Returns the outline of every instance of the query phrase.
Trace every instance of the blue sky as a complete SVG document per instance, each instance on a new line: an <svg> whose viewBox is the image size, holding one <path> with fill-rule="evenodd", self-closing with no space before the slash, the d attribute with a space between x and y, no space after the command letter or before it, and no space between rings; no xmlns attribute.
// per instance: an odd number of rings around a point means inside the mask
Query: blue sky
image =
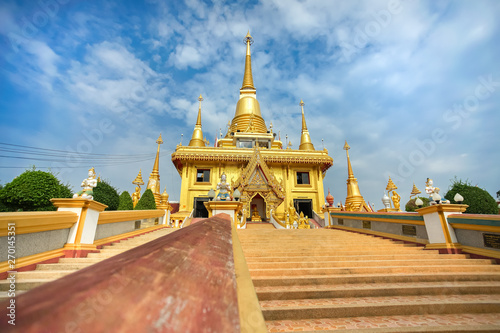
<svg viewBox="0 0 500 333"><path fill-rule="evenodd" d="M145 181L152 169L157 137L161 131L165 143L161 147L160 171L162 188L166 186L172 200L179 200L180 178L170 162L170 155L181 140L187 145L195 123L199 95L203 94L202 119L204 133L211 142L233 116L242 80L245 50L243 39L249 29L255 41L252 47L252 62L254 81L263 116L285 140L286 134L296 150L300 139L300 100L304 99L306 119L316 149L327 148L335 163L323 181L337 201L345 199L347 170L343 140L349 143L353 169L363 195L378 209L389 177L393 178L405 202L414 183L423 191L428 176L445 192L455 176L484 188L494 195L500 188L500 133L500 2L495 0L459 1L352 1L295 1L291 0L241 1L102 1L42 0L38 1L1 1L0 6L0 142L56 150L45 161L24 159L35 155L14 153L8 149L30 149L1 145L0 182L6 183L31 165L49 167L76 191L90 166L121 191L133 191L132 181L141 168Z"/></svg>

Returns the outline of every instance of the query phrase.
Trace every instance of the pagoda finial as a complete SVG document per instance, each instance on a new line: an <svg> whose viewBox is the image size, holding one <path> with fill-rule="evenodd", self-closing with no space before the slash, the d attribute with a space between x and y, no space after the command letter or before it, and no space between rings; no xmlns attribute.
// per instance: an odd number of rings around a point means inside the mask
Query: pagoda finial
<svg viewBox="0 0 500 333"><path fill-rule="evenodd" d="M193 131L192 137L189 143L189 146L204 147L206 146L203 136L201 120L201 106L203 99L201 93L198 99L199 103L199 107L197 119L194 130Z"/></svg>
<svg viewBox="0 0 500 333"><path fill-rule="evenodd" d="M163 144L163 139L162 141L161 132L156 142L158 144L156 157L155 160L153 171L153 173L159 174L159 161L160 145Z"/></svg>
<svg viewBox="0 0 500 333"><path fill-rule="evenodd" d="M301 106L302 116L302 122L301 139L299 147L299 150L315 150L310 137L307 127L305 119L304 110L304 106L305 104L302 99L299 104Z"/></svg>
<svg viewBox="0 0 500 333"><path fill-rule="evenodd" d="M253 39L249 32L249 30L244 40L245 45L246 43L246 51L245 68L243 82L241 90L242 89L251 89L255 90L254 84L253 83L253 79L251 65L251 58L250 45L253 44Z"/></svg>
<svg viewBox="0 0 500 333"><path fill-rule="evenodd" d="M347 142L346 140L343 149L346 150L347 161L348 165L348 179L354 179L354 177L351 164L349 155L348 151L350 148L350 147Z"/></svg>

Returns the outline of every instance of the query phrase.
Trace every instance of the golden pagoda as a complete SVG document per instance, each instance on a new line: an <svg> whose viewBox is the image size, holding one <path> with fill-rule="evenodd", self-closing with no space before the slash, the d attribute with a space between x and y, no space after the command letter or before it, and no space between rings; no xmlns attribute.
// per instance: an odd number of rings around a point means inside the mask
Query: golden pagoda
<svg viewBox="0 0 500 333"><path fill-rule="evenodd" d="M149 180L147 185L147 189L151 189L154 195L155 199L156 205L159 205L161 202L160 184L159 165L159 161L160 145L164 143L163 142L162 138L160 133L160 135L156 142L158 144L156 157L154 163L153 170L150 175Z"/></svg>
<svg viewBox="0 0 500 333"><path fill-rule="evenodd" d="M251 65L251 47L253 40L249 32L245 37L246 53L243 80L234 116L227 126L227 133L217 141L214 148L202 143L201 120L201 95L197 119L192 138L188 146L178 145L172 155L172 160L182 180L180 198L179 211L174 217L179 219L192 213L194 217L204 217L209 216L203 203L209 200L208 191L215 190L222 174L226 175L232 191L238 189L241 195L240 199L244 205L243 211L249 221L256 210L263 221L269 221L272 213L279 221L284 221L291 202L298 213L312 217L314 212L320 212L325 200L324 196L323 179L327 170L334 164L326 149L315 150L306 125L303 100L300 104L302 111L302 131L299 149L283 149L283 144L271 126L268 128L262 115L253 80Z"/></svg>
<svg viewBox="0 0 500 333"><path fill-rule="evenodd" d="M345 211L373 211L365 202L363 197L360 192L357 180L354 176L352 168L348 151L351 147L347 144L346 140L343 148L346 152L348 168L347 191L347 196L345 202Z"/></svg>

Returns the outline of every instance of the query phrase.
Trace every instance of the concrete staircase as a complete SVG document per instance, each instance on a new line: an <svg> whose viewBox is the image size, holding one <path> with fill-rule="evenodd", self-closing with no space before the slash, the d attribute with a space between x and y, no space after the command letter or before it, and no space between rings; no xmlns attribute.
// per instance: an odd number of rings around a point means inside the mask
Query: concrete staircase
<svg viewBox="0 0 500 333"><path fill-rule="evenodd" d="M238 233L269 332L332 330L338 332L355 330L362 332L500 332L500 266L492 264L490 260L470 259L465 255L444 255L417 247L375 237L338 230L319 229L301 230L280 230L265 228L252 228Z"/></svg>
<svg viewBox="0 0 500 333"><path fill-rule="evenodd" d="M104 246L99 253L89 253L86 258L61 258L58 263L44 264L38 264L36 269L32 271L20 272L16 273L16 296L44 283L54 280L69 274L75 271L89 266L135 247L139 246L160 237L179 229L163 228L131 238L108 245ZM8 298L9 284L7 280L0 280L0 302Z"/></svg>

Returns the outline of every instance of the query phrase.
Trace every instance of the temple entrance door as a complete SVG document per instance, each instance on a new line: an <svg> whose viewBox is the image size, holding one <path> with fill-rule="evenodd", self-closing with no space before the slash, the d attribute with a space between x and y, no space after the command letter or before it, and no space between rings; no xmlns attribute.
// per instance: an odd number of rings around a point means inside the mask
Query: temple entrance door
<svg viewBox="0 0 500 333"><path fill-rule="evenodd" d="M301 211L302 212L304 213L304 216L309 216L307 217L312 218L312 200L310 199L294 199L294 205L297 212L299 215Z"/></svg>
<svg viewBox="0 0 500 333"><path fill-rule="evenodd" d="M256 207L259 214L263 222L264 221L266 220L266 204L264 200L260 194L256 194L253 198L251 202L250 209L251 209L250 218L250 220L253 213L254 207Z"/></svg>
<svg viewBox="0 0 500 333"><path fill-rule="evenodd" d="M209 198L194 198L194 212L193 217L198 218L208 218L208 212L205 206L204 207L204 202L210 201L209 200Z"/></svg>

